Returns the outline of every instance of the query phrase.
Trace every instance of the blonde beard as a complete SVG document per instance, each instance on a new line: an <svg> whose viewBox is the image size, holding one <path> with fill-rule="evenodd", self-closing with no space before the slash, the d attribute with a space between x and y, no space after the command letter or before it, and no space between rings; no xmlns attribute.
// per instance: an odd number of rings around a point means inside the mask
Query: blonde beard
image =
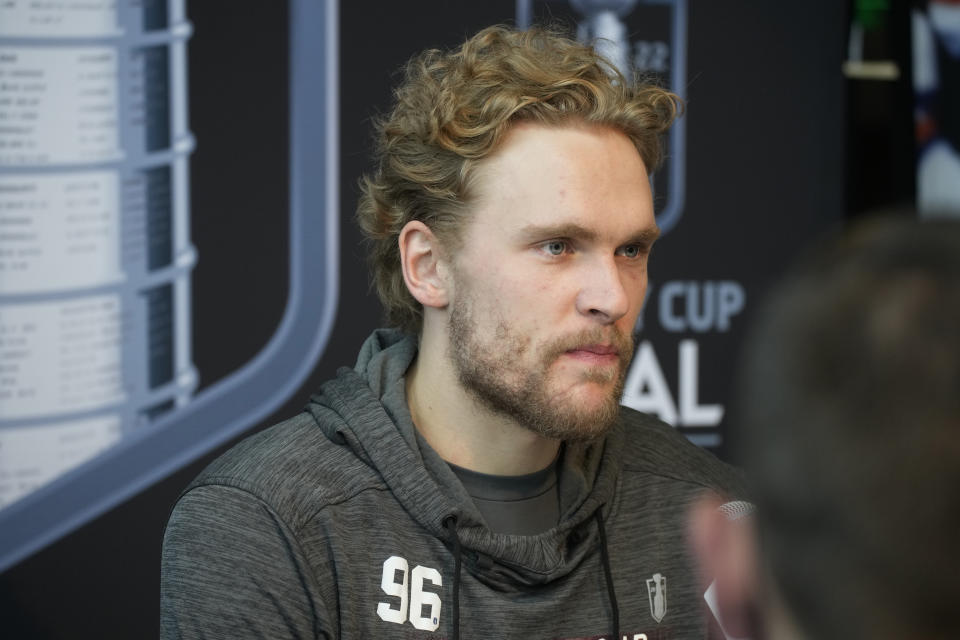
<svg viewBox="0 0 960 640"><path fill-rule="evenodd" d="M625 337L621 333L600 328L561 338L541 347L537 356L540 367L525 370L518 364L529 349L529 341L523 336L515 335L503 321L498 325L493 340L485 344L480 340L468 296L452 303L448 324L447 354L456 369L460 385L485 408L508 417L524 427L547 438L568 441L589 441L603 437L616 422L620 411L620 399L626 374L633 351L632 337ZM589 410L576 406L564 406L563 402L549 393L547 386L550 366L564 353L576 347L610 341L617 347L620 359L618 370L590 370L583 373L583 381L614 384L610 392L599 407Z"/></svg>

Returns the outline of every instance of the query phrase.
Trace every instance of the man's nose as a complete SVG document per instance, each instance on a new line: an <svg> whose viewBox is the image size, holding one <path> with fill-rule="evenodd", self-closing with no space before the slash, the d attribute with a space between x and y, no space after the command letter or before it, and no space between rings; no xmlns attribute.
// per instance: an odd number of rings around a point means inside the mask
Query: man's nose
<svg viewBox="0 0 960 640"><path fill-rule="evenodd" d="M613 256L612 257L597 260L585 268L582 277L581 287L577 297L577 307L579 312L589 316L605 324L614 323L629 311L629 297L623 283L620 271Z"/></svg>

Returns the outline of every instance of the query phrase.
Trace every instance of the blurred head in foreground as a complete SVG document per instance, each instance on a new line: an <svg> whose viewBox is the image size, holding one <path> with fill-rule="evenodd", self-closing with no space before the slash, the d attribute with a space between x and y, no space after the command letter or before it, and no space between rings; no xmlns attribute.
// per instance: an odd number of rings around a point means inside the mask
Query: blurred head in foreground
<svg viewBox="0 0 960 640"><path fill-rule="evenodd" d="M716 577L721 613L739 633L746 633L759 609L769 638L960 638L960 385L960 223L893 220L872 221L830 241L799 264L763 307L748 345L741 373L737 449L753 487L757 508L756 521L731 523L708 504L701 504L692 522L693 540L706 575Z"/></svg>

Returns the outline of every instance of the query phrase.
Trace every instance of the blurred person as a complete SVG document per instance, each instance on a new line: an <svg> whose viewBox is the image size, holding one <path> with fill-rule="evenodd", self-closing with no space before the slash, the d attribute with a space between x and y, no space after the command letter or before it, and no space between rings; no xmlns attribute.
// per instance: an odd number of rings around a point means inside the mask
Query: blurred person
<svg viewBox="0 0 960 640"><path fill-rule="evenodd" d="M775 291L762 310L748 343L740 379L740 415L734 426L736 446L757 503L754 517L730 518L715 497L699 502L691 519L691 535L706 581L715 579L716 609L728 637L800 639L960 638L960 361L960 222L918 222L901 216L860 225L810 254Z"/></svg>
<svg viewBox="0 0 960 640"><path fill-rule="evenodd" d="M707 633L702 602L683 537L687 507L704 487L731 497L741 490L739 475L662 422L618 405L647 284L648 259L657 234L649 176L661 158L660 139L680 109L677 97L657 87L630 84L591 48L547 29L522 32L496 27L484 30L453 51L427 51L410 61L391 110L377 125L376 171L363 179L357 218L369 240L373 278L393 329L376 331L361 348L357 364L322 386L301 415L247 439L212 464L180 497L165 531L161 589L163 637L434 638L698 638Z"/></svg>

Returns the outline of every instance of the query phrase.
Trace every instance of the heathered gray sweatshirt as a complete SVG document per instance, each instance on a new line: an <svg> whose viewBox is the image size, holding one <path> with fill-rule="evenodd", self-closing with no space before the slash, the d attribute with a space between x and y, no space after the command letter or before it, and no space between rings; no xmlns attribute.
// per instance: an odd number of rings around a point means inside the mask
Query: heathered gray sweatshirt
<svg viewBox="0 0 960 640"><path fill-rule="evenodd" d="M705 488L733 498L741 496L739 475L656 419L624 408L618 426L600 443L564 445L559 471L560 521L556 527L533 537L492 533L450 467L418 436L406 407L403 375L417 352L414 340L392 331L377 331L365 342L355 369L343 369L314 396L304 413L246 439L209 466L181 495L167 525L162 555L161 634L163 638L400 638L607 639L652 640L704 638L708 635L703 590L690 566L685 543L686 507ZM612 629L618 612L619 636Z"/></svg>

